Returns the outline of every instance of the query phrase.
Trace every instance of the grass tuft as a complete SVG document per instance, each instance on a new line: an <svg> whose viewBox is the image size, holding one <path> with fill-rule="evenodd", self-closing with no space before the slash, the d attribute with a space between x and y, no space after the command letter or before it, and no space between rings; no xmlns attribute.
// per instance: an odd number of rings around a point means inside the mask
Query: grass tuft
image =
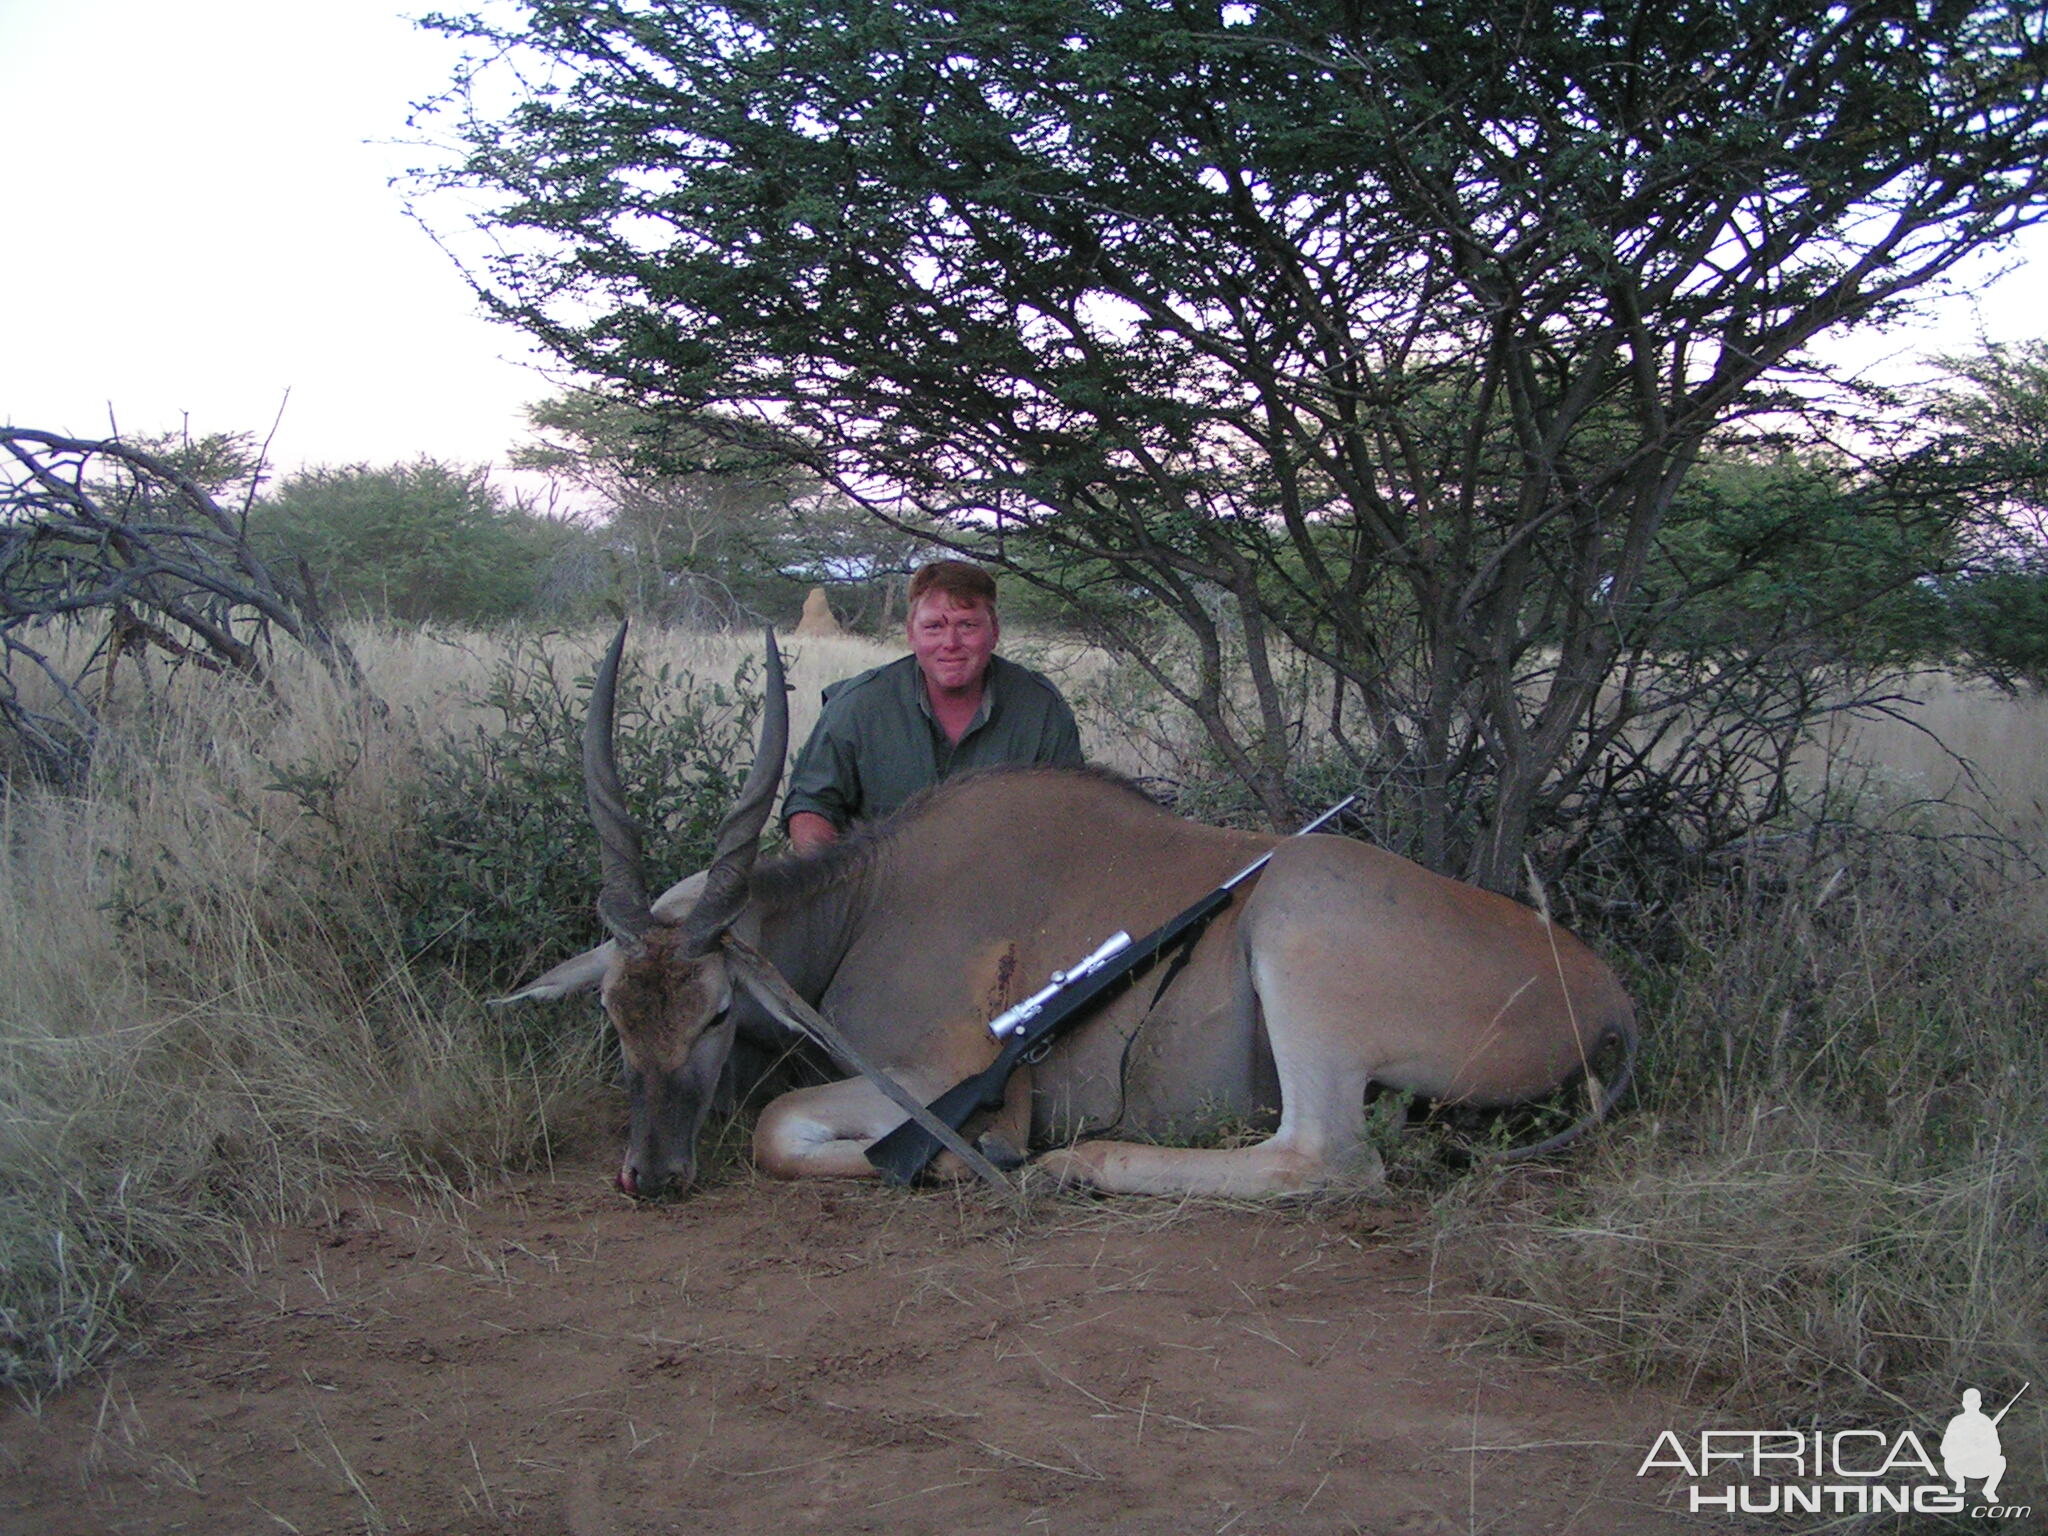
<svg viewBox="0 0 2048 1536"><path fill-rule="evenodd" d="M1637 978L1647 1035L1636 1109L1559 1170L1484 1172L1445 1196L1429 1239L1440 1277L1477 1290L1476 1308L1494 1340L1598 1375L1663 1384L1766 1424L1896 1422L1902 1412L1932 1413L1973 1383L2001 1400L2024 1382L2048 1379L2048 1127L2039 1104L2048 1016L2027 885L1921 825L1910 834L1809 844L1803 858L1697 894L1675 917L1679 959Z"/></svg>

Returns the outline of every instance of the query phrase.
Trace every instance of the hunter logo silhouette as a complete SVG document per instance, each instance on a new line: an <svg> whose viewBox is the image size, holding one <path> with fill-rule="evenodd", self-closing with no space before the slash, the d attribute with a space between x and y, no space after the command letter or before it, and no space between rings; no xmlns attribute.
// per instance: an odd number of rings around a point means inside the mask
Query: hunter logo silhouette
<svg viewBox="0 0 2048 1536"><path fill-rule="evenodd" d="M1939 1445L1945 1473L1961 1494L1967 1479L1985 1479L1983 1495L1987 1503L1996 1503L1998 1485L2007 1467L1996 1426L2027 1388L2025 1384L1996 1416L1986 1416L1981 1410L1982 1394L1975 1388L1966 1389L1962 1397L1962 1411L1950 1420Z"/></svg>

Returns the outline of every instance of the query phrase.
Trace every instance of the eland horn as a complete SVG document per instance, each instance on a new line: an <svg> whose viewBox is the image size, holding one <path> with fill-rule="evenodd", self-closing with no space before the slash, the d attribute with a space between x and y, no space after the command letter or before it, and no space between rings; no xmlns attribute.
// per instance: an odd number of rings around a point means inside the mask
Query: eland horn
<svg viewBox="0 0 2048 1536"><path fill-rule="evenodd" d="M644 934L657 922L646 893L642 844L639 831L626 807L614 756L613 725L617 677L628 626L623 621L599 667L593 688L582 741L583 769L586 804L599 838L602 883L597 908L600 919L623 951L633 955L642 951Z"/></svg>
<svg viewBox="0 0 2048 1536"><path fill-rule="evenodd" d="M708 954L743 907L761 836L777 794L789 738L788 704L784 673L772 628L766 631L766 681L761 733L756 757L737 801L720 828L715 853L699 900L683 923L683 952L689 956Z"/></svg>

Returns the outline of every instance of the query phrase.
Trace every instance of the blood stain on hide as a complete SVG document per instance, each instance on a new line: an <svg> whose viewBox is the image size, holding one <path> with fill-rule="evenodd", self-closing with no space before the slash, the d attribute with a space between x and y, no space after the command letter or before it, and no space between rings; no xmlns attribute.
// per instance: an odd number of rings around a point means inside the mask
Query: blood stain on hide
<svg viewBox="0 0 2048 1536"><path fill-rule="evenodd" d="M1015 942L1011 941L1003 946L996 959L993 981L986 996L985 1016L992 1018L1010 1005L1013 985L1018 965L1018 954Z"/></svg>

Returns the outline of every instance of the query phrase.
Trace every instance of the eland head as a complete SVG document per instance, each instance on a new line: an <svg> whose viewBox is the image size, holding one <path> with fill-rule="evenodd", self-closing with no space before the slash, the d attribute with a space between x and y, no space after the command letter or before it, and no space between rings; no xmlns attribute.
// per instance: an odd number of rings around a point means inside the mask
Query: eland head
<svg viewBox="0 0 2048 1536"><path fill-rule="evenodd" d="M631 1105L630 1130L616 1184L627 1196L650 1197L690 1184L696 1174L696 1143L732 1046L733 975L719 941L744 908L761 835L775 800L788 743L788 709L782 666L772 632L768 633L766 695L758 753L737 802L720 827L715 853L696 903L680 918L659 917L648 899L640 835L626 808L616 767L613 728L617 675L627 631L623 622L597 673L582 743L586 801L599 837L602 883L597 909L616 950L601 983L601 1000L620 1041Z"/></svg>

